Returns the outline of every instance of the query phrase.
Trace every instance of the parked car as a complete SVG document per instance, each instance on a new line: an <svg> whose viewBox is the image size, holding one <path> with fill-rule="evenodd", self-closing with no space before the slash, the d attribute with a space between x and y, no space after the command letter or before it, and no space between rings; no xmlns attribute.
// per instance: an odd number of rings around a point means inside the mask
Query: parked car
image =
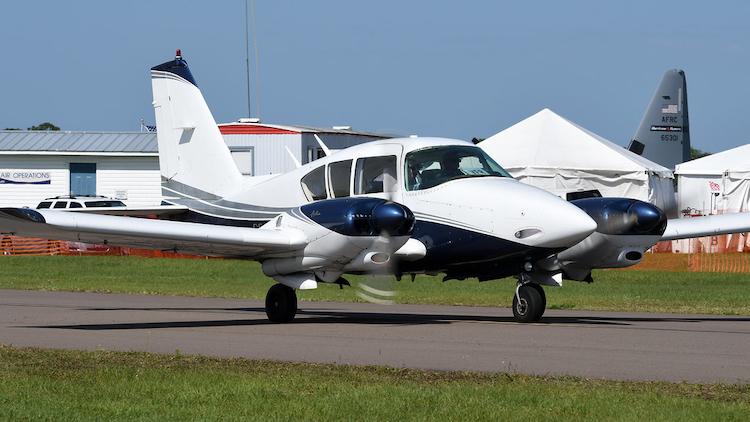
<svg viewBox="0 0 750 422"><path fill-rule="evenodd" d="M95 208L125 208L126 206L122 201L103 196L87 196L83 195L71 196L68 195L64 196L59 196L45 199L37 205L36 209L72 209Z"/></svg>

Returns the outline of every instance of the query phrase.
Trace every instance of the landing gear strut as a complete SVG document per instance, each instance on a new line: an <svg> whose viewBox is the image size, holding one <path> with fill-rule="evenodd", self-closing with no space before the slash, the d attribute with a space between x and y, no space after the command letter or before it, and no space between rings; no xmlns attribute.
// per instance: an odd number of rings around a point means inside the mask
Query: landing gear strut
<svg viewBox="0 0 750 422"><path fill-rule="evenodd" d="M541 318L546 308L546 296L544 290L539 284L533 283L519 283L513 299L513 312L515 320L519 322L536 322Z"/></svg>
<svg viewBox="0 0 750 422"><path fill-rule="evenodd" d="M297 297L294 289L282 284L276 284L268 290L265 302L265 308L268 319L272 322L281 323L291 322L294 318L297 310Z"/></svg>

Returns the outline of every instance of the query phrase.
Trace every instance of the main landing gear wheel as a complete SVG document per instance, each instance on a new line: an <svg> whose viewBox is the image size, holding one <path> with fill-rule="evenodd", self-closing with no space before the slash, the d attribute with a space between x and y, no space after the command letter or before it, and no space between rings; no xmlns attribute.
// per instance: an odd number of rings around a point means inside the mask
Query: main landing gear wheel
<svg viewBox="0 0 750 422"><path fill-rule="evenodd" d="M266 313L269 320L276 323L282 323L291 322L295 317L297 309L297 297L294 289L282 284L276 284L269 289L266 297L265 304Z"/></svg>
<svg viewBox="0 0 750 422"><path fill-rule="evenodd" d="M546 304L546 296L541 286L533 283L522 284L517 287L517 293L513 298L513 312L515 320L519 322L535 322L540 319L545 310Z"/></svg>

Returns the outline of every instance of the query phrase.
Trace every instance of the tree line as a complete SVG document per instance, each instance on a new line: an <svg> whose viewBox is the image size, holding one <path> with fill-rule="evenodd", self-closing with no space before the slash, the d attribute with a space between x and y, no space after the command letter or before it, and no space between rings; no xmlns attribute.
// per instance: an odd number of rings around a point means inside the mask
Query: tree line
<svg viewBox="0 0 750 422"><path fill-rule="evenodd" d="M54 124L50 122L44 122L37 125L33 125L33 126L27 128L27 130L42 131L57 131L61 130L60 127L59 127ZM22 130L19 128L6 128L3 130Z"/></svg>

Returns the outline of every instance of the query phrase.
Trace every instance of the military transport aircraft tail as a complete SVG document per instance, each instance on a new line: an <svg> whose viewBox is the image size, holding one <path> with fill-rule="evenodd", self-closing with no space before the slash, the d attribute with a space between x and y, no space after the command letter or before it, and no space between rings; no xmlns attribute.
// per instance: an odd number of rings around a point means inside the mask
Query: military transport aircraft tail
<svg viewBox="0 0 750 422"><path fill-rule="evenodd" d="M151 68L153 103L155 111L160 167L163 187L172 190L201 199L220 196L229 191L236 189L243 179L233 160L214 119L180 51L178 49L175 59Z"/></svg>
<svg viewBox="0 0 750 422"><path fill-rule="evenodd" d="M661 165L673 170L677 164L690 160L690 143L687 92L685 74L683 70L673 69L665 73L649 105L638 129L628 148L631 151Z"/></svg>

